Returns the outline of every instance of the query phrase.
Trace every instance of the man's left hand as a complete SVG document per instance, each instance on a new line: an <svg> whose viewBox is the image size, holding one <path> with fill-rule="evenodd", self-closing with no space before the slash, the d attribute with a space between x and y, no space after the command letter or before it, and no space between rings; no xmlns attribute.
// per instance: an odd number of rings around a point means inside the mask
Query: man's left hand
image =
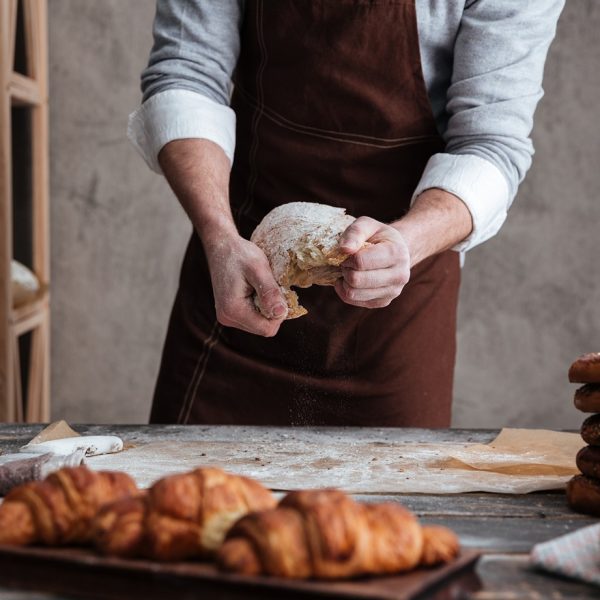
<svg viewBox="0 0 600 600"><path fill-rule="evenodd" d="M335 287L337 294L344 302L355 306L369 308L379 308L387 306L400 294L410 277L411 259L408 246L402 234L392 226L384 224L369 217L360 217L346 229L340 240L340 250L351 255L342 265L343 277L336 282ZM369 242L369 246L363 248L364 243Z"/></svg>

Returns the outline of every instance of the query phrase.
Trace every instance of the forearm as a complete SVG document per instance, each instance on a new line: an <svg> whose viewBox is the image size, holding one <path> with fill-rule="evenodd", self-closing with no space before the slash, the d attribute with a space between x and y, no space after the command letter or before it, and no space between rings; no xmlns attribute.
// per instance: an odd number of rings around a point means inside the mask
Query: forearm
<svg viewBox="0 0 600 600"><path fill-rule="evenodd" d="M392 224L402 235L408 247L411 267L428 257L451 248L468 237L473 227L472 217L467 207L457 196L440 189L433 188L425 191L418 196L409 212L401 219Z"/></svg>
<svg viewBox="0 0 600 600"><path fill-rule="evenodd" d="M230 163L221 147L213 142L202 139L184 139L173 141L164 146L158 156L159 163L167 180L199 235L204 245L237 234L229 203L229 191Z"/></svg>
<svg viewBox="0 0 600 600"><path fill-rule="evenodd" d="M230 162L220 146L208 140L194 138L173 141L163 147L158 156L160 166L175 194L189 217L203 244L209 268L215 302L215 311L218 322L226 326L265 336L274 336L287 313L287 306L273 275L267 258L257 246L239 235L232 216L229 199ZM263 315L256 311L255 294Z"/></svg>

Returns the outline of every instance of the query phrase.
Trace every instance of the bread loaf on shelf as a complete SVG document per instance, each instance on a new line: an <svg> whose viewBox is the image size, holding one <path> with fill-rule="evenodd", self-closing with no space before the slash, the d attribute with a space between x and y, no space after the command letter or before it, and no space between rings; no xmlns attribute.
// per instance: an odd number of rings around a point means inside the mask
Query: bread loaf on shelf
<svg viewBox="0 0 600 600"><path fill-rule="evenodd" d="M23 546L39 543L51 546L59 546L71 544L87 544L91 538L91 522L102 505L118 499L136 494L137 489L133 479L123 472L93 471L84 466L63 468L51 474L42 481L31 482L17 487L10 491L0 506L0 544Z"/></svg>
<svg viewBox="0 0 600 600"><path fill-rule="evenodd" d="M253 575L263 574L287 578L341 579L365 575L380 575L408 571L419 566L431 566L449 561L458 555L459 543L454 533L443 527L423 527L411 512L396 503L366 504L357 503L338 489L290 492L275 509L249 514L238 521L229 532L217 556L219 566L224 571Z"/></svg>
<svg viewBox="0 0 600 600"><path fill-rule="evenodd" d="M264 251L270 263L275 279L279 285L288 305L287 320L306 315L307 310L299 304L298 296L290 287L304 288L314 285L332 286L343 275L340 266L349 255L341 252L338 246L340 238L345 229L354 222L355 218L345 213L345 209L316 203L300 202L292 202L277 207L267 214L251 235L251 240ZM257 300L257 308L261 308Z"/></svg>
<svg viewBox="0 0 600 600"><path fill-rule="evenodd" d="M150 487L145 495L134 499L125 499L105 507L96 517L93 527L93 535L96 547L105 554L118 556L143 557L169 561L187 558L211 556L220 546L228 529L237 519L249 512L268 509L276 506L276 500L270 491L254 480L225 472L216 468L200 468L191 472L169 476L159 480Z"/></svg>
<svg viewBox="0 0 600 600"><path fill-rule="evenodd" d="M18 307L34 299L40 291L41 287L40 282L34 273L28 268L16 260L11 260L11 285L13 306Z"/></svg>

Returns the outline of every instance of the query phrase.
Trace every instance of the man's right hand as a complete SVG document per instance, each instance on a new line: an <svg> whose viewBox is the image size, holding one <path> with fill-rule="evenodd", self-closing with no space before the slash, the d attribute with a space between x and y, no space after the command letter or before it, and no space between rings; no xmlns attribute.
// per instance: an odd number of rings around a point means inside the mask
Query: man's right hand
<svg viewBox="0 0 600 600"><path fill-rule="evenodd" d="M202 241L209 265L215 301L217 319L223 326L234 327L254 334L270 337L274 336L287 315L287 304L273 276L268 260L262 250L239 235L232 216L228 198L230 163L221 147L209 140L192 138L172 141L163 147L158 156L159 163L171 187L184 208ZM266 316L257 310L254 301L255 292L262 311Z"/></svg>
<svg viewBox="0 0 600 600"><path fill-rule="evenodd" d="M204 245L211 275L217 319L224 326L237 328L253 334L271 337L277 333L281 324L287 315L287 304L274 278L267 258L262 250L253 243L236 234L214 241L204 240ZM268 318L257 310L254 300L255 293L262 311Z"/></svg>

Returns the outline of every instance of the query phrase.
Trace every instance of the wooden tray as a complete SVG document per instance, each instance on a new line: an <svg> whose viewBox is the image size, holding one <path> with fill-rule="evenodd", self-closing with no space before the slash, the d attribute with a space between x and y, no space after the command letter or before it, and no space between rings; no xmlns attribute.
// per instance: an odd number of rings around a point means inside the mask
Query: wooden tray
<svg viewBox="0 0 600 600"><path fill-rule="evenodd" d="M220 573L213 564L196 562L164 563L142 560L129 560L103 557L89 550L79 549L15 548L0 545L0 584L8 587L57 593L98 600L140 597L149 600L208 598L212 599L265 598L357 598L385 600L446 599L461 597L464 592L476 590L481 587L473 568L480 552L466 550L451 564L433 569L423 569L392 577L365 578L341 582L297 581L266 577L232 575Z"/></svg>

